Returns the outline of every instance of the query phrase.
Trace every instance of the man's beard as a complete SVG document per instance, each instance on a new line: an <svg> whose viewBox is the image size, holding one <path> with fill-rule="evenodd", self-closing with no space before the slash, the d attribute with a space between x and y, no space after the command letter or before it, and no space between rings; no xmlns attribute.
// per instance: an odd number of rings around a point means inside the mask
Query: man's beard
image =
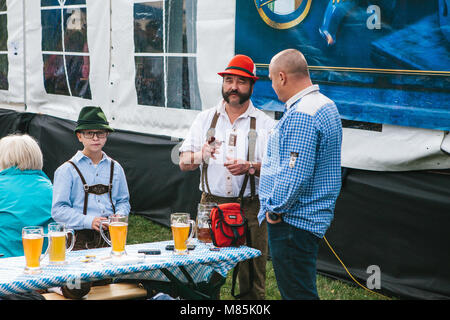
<svg viewBox="0 0 450 320"><path fill-rule="evenodd" d="M229 96L232 94L236 94L239 98L239 104L241 104L241 105L250 99L252 90L251 89L246 93L241 93L236 90L231 90L225 93L222 87L222 95L224 100L228 103L230 103Z"/></svg>

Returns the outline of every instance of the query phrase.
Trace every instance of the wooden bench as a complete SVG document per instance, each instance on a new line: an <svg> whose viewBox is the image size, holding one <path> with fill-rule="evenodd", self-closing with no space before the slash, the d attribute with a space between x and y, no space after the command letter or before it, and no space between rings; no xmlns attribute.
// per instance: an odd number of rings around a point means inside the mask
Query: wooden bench
<svg viewBox="0 0 450 320"><path fill-rule="evenodd" d="M87 295L83 300L127 300L141 298L145 298L147 295L147 291L136 284L130 283L118 283L114 284L110 284L101 286L93 286L90 291ZM46 300L73 300L65 297L57 293L46 293L42 295L44 296Z"/></svg>

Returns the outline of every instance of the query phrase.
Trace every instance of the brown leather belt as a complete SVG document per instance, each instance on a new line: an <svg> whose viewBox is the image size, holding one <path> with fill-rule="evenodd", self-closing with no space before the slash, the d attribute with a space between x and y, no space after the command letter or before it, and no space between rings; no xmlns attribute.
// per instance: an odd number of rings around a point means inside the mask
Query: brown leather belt
<svg viewBox="0 0 450 320"><path fill-rule="evenodd" d="M204 196L207 201L220 203L239 202L239 197L222 197L214 195L204 192ZM243 197L243 201L252 201L252 197L250 196L248 197ZM259 201L259 199L258 195L256 195L253 197L253 201Z"/></svg>

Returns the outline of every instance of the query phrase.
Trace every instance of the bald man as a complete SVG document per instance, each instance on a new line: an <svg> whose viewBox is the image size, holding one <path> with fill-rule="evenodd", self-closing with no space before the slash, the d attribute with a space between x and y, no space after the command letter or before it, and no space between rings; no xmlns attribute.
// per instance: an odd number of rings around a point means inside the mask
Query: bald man
<svg viewBox="0 0 450 320"><path fill-rule="evenodd" d="M259 222L267 221L269 247L279 290L283 299L319 299L316 286L316 264L319 241L323 237L333 218L335 203L340 191L341 183L341 153L342 131L341 120L335 103L320 92L318 86L312 84L305 58L299 50L289 49L281 52L273 57L269 66L269 75L274 90L281 101L285 103L285 111L282 117L269 136L266 154L262 162L260 178L260 210L258 214Z"/></svg>

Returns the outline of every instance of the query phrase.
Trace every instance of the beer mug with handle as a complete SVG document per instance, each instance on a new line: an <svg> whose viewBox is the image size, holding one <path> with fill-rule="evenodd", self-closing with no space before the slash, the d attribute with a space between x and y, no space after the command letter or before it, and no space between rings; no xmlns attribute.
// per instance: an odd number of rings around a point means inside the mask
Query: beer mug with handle
<svg viewBox="0 0 450 320"><path fill-rule="evenodd" d="M74 230L70 229L66 229L64 224L60 223L50 223L48 226L49 252L49 264L66 264L66 252L70 252L73 248L75 243L75 235ZM66 240L68 234L72 234L70 245L67 249Z"/></svg>
<svg viewBox="0 0 450 320"><path fill-rule="evenodd" d="M195 232L195 222L190 219L189 213L172 213L171 216L171 227L173 236L174 244L174 254L188 254L187 244L192 238Z"/></svg>
<svg viewBox="0 0 450 320"><path fill-rule="evenodd" d="M204 243L212 243L212 240L210 230L210 225L209 223L211 210L217 205L217 203L213 203L209 202L210 203L201 203L198 205L197 218L197 236L198 240Z"/></svg>
<svg viewBox="0 0 450 320"><path fill-rule="evenodd" d="M100 221L100 233L103 238L112 248L111 255L117 257L121 256L126 255L125 247L126 243L128 223L128 215L110 215L107 221ZM111 240L106 237L103 231L103 224L107 224Z"/></svg>
<svg viewBox="0 0 450 320"><path fill-rule="evenodd" d="M42 226L27 226L22 229L22 238L24 253L26 264L24 271L24 273L29 274L37 274L42 272L42 269L40 263L45 256L46 256L48 252L49 246L47 246L47 249L43 255L42 253L44 238L44 232Z"/></svg>

